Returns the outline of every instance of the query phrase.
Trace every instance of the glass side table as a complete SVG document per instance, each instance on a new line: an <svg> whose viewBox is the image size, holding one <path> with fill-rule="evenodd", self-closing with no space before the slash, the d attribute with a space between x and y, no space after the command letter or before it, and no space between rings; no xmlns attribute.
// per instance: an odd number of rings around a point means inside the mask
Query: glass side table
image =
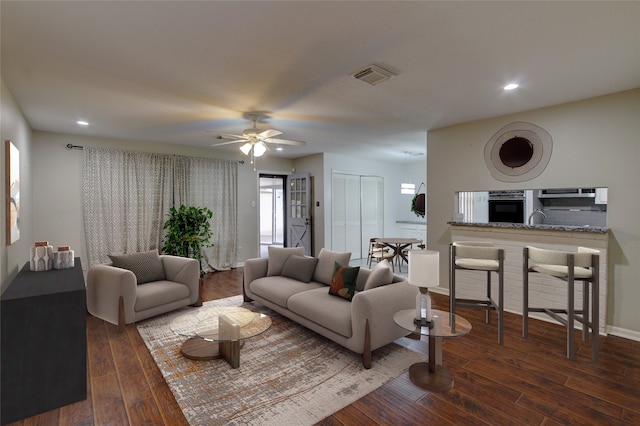
<svg viewBox="0 0 640 426"><path fill-rule="evenodd" d="M245 340L257 336L270 328L272 321L267 315L253 312L241 307L204 307L199 308L197 313L190 311L173 319L169 326L175 334L189 338L182 344L181 351L182 355L190 359L202 361L223 358L229 363L232 368L238 368L240 360L240 349Z"/></svg>
<svg viewBox="0 0 640 426"><path fill-rule="evenodd" d="M454 386L454 375L442 366L442 338L463 336L469 333L472 327L468 321L459 315L455 315L455 332L450 329L450 312L432 309L433 319L433 327L422 327L414 323L415 309L397 311L393 318L395 323L402 328L414 334L428 336L428 343L429 351L428 362L421 362L411 365L409 369L409 378L416 385L427 390L441 392L449 390Z"/></svg>

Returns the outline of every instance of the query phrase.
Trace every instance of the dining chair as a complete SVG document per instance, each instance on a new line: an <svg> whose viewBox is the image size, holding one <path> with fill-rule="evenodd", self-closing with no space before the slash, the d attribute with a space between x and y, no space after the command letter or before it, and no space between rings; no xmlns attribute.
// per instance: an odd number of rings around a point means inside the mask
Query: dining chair
<svg viewBox="0 0 640 426"><path fill-rule="evenodd" d="M455 313L457 305L486 310L485 323L490 323L491 311L496 311L498 319L498 344L503 345L503 339L504 271L504 249L494 246L492 242L486 241L460 241L451 244L449 260L450 266L450 311L452 327L455 331ZM471 299L459 298L456 293L456 273L459 270L486 272L486 297ZM492 271L498 274L498 302L494 300L492 296Z"/></svg>
<svg viewBox="0 0 640 426"><path fill-rule="evenodd" d="M391 265L393 271L395 272L394 263L393 258L395 257L393 252L390 252L388 248L382 244L377 242L377 238L371 238L370 241L370 248L368 256L368 266L370 269L373 262L379 262L383 260L388 260Z"/></svg>
<svg viewBox="0 0 640 426"><path fill-rule="evenodd" d="M591 331L592 349L592 360L598 361L599 352L599 251L583 247L578 247L577 252L572 252L543 249L530 246L526 246L523 250L523 337L528 339L528 312L539 312L544 313L559 322L567 328L566 340L567 358L575 360L575 352L574 331L575 321L582 323L582 333L583 341L587 342ZM529 307L529 277L531 273L537 273L557 278L567 283L567 301L566 308L550 307ZM581 309L575 309L575 281L582 281L582 304ZM589 285L591 283L591 316L589 312L590 306Z"/></svg>

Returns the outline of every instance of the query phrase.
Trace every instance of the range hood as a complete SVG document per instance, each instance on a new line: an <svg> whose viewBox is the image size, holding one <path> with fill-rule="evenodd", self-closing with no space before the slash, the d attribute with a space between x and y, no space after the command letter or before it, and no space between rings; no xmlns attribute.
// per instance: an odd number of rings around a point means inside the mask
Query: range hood
<svg viewBox="0 0 640 426"><path fill-rule="evenodd" d="M544 189L535 191L538 198L595 198L596 192L595 188L567 188L563 189Z"/></svg>

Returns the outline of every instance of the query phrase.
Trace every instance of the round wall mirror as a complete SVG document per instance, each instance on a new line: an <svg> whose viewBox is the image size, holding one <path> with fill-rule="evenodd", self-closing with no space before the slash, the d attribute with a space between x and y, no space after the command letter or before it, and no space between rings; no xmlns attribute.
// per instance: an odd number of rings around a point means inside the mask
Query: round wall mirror
<svg viewBox="0 0 640 426"><path fill-rule="evenodd" d="M485 146L485 163L494 178L504 182L523 182L534 178L541 174L549 162L552 150L552 140L550 134L540 127L530 123L522 122L513 122L500 129L488 142Z"/></svg>

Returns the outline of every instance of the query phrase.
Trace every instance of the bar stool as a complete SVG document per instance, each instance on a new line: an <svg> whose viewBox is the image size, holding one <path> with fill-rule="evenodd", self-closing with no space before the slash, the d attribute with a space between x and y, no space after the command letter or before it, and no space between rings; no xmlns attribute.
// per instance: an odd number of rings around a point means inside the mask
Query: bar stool
<svg viewBox="0 0 640 426"><path fill-rule="evenodd" d="M498 318L498 344L503 345L503 315L504 293L504 249L495 246L489 241L462 241L451 243L450 248L450 317L451 327L455 332L455 314L456 306L464 306L486 310L486 322L490 324L490 314L492 310L496 311ZM481 271L486 271L486 299L465 299L456 297L456 270ZM498 276L498 303L492 299L491 272L496 272Z"/></svg>
<svg viewBox="0 0 640 426"><path fill-rule="evenodd" d="M528 338L528 312L543 312L567 327L567 358L575 360L574 327L575 321L582 323L583 341L588 342L590 329L592 337L592 357L593 361L598 361L599 321L599 251L588 248L579 247L577 253L544 249L528 246L523 249L523 337ZM567 309L547 308L534 308L529 306L529 273L538 273L558 278L566 282L568 290ZM574 281L583 281L583 297L581 310L575 310L575 294ZM589 295L588 286L591 282L591 321L589 314ZM559 315L567 315L565 318Z"/></svg>

